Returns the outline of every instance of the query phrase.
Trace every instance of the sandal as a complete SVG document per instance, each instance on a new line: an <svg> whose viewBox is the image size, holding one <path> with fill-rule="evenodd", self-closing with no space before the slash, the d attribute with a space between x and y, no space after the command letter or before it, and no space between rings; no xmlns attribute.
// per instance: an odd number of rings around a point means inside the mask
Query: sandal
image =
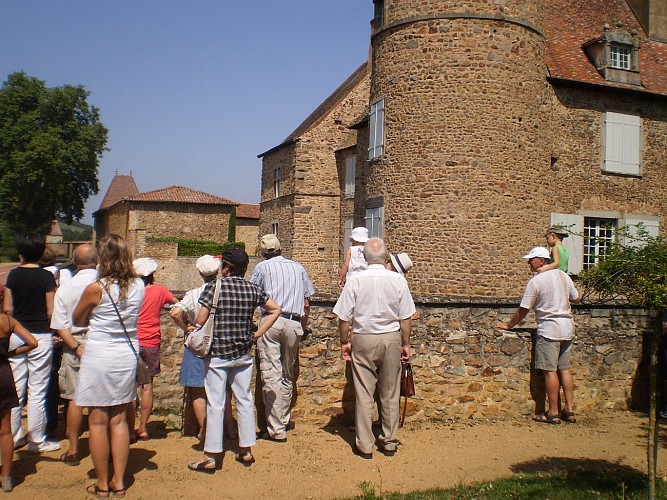
<svg viewBox="0 0 667 500"><path fill-rule="evenodd" d="M216 462L214 458L210 458L202 461L195 461L188 464L188 468L191 470L205 472L211 472L215 471L216 467Z"/></svg>
<svg viewBox="0 0 667 500"><path fill-rule="evenodd" d="M126 497L126 488L116 489L115 489L110 486L110 492L115 496L119 498L123 498Z"/></svg>
<svg viewBox="0 0 667 500"><path fill-rule="evenodd" d="M77 453L69 454L66 452L60 456L60 461L67 465L72 466L77 466L80 464L80 460Z"/></svg>
<svg viewBox="0 0 667 500"><path fill-rule="evenodd" d="M573 412L562 411L560 417L561 420L568 423L576 423L575 413Z"/></svg>
<svg viewBox="0 0 667 500"><path fill-rule="evenodd" d="M555 425L561 424L561 418L557 415L550 415L547 411L545 413L533 416L532 419L533 420L540 423L545 423Z"/></svg>
<svg viewBox="0 0 667 500"><path fill-rule="evenodd" d="M108 490L104 490L99 488L97 484L90 484L85 490L88 494L93 495L98 498L109 498L110 496L110 491Z"/></svg>
<svg viewBox="0 0 667 500"><path fill-rule="evenodd" d="M149 434L145 431L140 433L136 431L135 435L137 440L146 441L150 439Z"/></svg>
<svg viewBox="0 0 667 500"><path fill-rule="evenodd" d="M255 464L255 459L252 453L248 452L244 455L238 454L234 457L236 461L242 464L246 467L250 467L254 462Z"/></svg>

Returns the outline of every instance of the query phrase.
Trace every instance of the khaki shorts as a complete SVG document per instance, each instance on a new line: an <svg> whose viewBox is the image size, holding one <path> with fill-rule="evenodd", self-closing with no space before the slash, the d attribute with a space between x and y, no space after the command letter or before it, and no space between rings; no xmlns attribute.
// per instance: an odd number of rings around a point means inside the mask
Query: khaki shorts
<svg viewBox="0 0 667 500"><path fill-rule="evenodd" d="M145 347L139 346L139 353L141 357L146 363L148 366L150 374L154 377L160 373L160 347Z"/></svg>
<svg viewBox="0 0 667 500"><path fill-rule="evenodd" d="M570 363L571 351L573 340L552 340L538 335L536 340L535 351L535 368L540 370L552 372L569 369Z"/></svg>
<svg viewBox="0 0 667 500"><path fill-rule="evenodd" d="M74 394L76 390L78 381L78 376L80 364L80 360L73 350L65 346L64 345L61 365L58 373L59 375L59 381L60 395L63 399L72 400L74 399ZM75 335L74 338L85 348L85 338Z"/></svg>

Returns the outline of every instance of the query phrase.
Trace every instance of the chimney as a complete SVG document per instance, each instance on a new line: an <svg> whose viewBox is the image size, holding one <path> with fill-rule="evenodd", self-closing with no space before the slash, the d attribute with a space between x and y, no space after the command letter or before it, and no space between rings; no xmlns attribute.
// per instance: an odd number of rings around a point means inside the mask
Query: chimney
<svg viewBox="0 0 667 500"><path fill-rule="evenodd" d="M667 2L664 0L626 0L636 17L651 40L661 42L667 43Z"/></svg>

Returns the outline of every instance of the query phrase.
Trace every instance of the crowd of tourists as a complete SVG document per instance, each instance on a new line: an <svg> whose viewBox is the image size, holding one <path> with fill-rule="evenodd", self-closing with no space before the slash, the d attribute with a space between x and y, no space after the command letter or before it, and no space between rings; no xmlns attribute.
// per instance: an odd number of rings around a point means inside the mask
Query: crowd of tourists
<svg viewBox="0 0 667 500"><path fill-rule="evenodd" d="M249 257L242 248L231 246L218 256L203 255L195 263L203 283L179 299L154 279L159 266L151 257L134 258L126 241L116 234L105 236L96 247L84 243L74 250L72 272L57 267L41 236L30 232L19 237L17 247L22 262L8 274L0 325L0 482L4 491L12 491L11 468L14 450L26 446L31 453L57 452L61 444L52 438L57 420L58 396L66 401L66 435L69 447L59 458L64 465L78 465L82 459L79 444L84 413L87 407L90 453L97 481L86 487L86 492L99 498L126 496L125 474L131 442L150 439L147 426L153 406L153 380L160 372L160 315L164 306L170 307L170 316L186 338L212 318L213 324L210 346L205 355L196 355L184 346L180 377L198 425L204 453L186 465L191 470L211 473L220 468L226 440L239 440L235 461L248 468L256 461L251 449L259 438L284 444L294 426L291 416L299 373L299 343L308 333L310 299L316 292L303 265L283 256L280 241L273 233L261 237L259 247L263 258L246 281ZM391 458L398 449L401 365L409 359L412 318L416 310L405 276L413 264L406 253L390 254L382 238L370 238L365 227L354 228L338 281L341 293L333 311L337 317L342 359L351 364L355 396L355 455L371 460L374 449ZM511 329L533 308L544 345L539 347L537 368L545 372L550 406L547 412L534 418L540 422L574 421L569 356L573 332L569 302L578 296L567 274L567 253L554 242L564 235L554 228L546 236L556 258L540 246L525 256L536 276L529 284L517 314L497 327ZM377 401L380 431L377 439L373 431L373 411ZM565 394L565 405L561 412L557 396L561 385ZM55 408L55 426L49 426L49 408ZM253 368L257 373L254 394L252 388ZM139 419L135 429L136 401L139 405ZM26 424L21 425L25 406Z"/></svg>

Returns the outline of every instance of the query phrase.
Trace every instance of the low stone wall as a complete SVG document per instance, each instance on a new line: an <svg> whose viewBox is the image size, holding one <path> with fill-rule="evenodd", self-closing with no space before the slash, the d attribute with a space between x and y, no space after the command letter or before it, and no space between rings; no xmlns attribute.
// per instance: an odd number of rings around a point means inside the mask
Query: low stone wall
<svg viewBox="0 0 667 500"><path fill-rule="evenodd" d="M413 319L412 358L417 394L408 401L408 419L444 420L466 418L491 418L530 414L544 405L544 388L542 379L531 370L532 348L535 329L532 312L521 326L510 332L493 328L496 321L508 319L516 306L462 303L420 304ZM623 409L632 406L642 406L646 400L646 381L639 371L645 335L649 334L651 319L645 311L623 308L577 306L574 310L577 325L572 368L575 384L575 404L577 412L584 413L607 408ZM301 343L300 359L299 398L293 413L296 418L319 423L328 423L331 419L350 423L353 414L354 398L349 366L340 358L336 317L331 313L334 301L318 300L312 302L310 326L313 330L312 337ZM183 336L163 314L162 372L156 384L156 405L175 413L181 408L183 391L178 382Z"/></svg>

